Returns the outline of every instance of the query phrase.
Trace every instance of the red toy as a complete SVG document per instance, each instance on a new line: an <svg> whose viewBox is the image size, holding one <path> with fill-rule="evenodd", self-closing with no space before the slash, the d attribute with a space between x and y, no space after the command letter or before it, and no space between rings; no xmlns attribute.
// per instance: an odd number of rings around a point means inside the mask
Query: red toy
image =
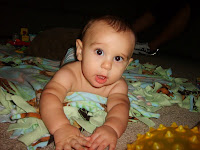
<svg viewBox="0 0 200 150"><path fill-rule="evenodd" d="M7 42L14 46L16 47L29 46L30 46L30 42L26 42L19 40L21 39L16 39L15 41L11 41Z"/></svg>

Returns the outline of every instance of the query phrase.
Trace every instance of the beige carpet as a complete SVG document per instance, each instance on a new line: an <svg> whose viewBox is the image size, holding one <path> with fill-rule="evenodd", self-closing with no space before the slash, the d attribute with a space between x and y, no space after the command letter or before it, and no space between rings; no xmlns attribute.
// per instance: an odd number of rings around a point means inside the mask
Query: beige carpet
<svg viewBox="0 0 200 150"><path fill-rule="evenodd" d="M195 82L197 77L200 77L199 62L196 61L191 59L186 59L179 56L168 56L160 55L151 57L149 56L141 56L137 55L139 56L135 56L135 59L139 59L141 63L149 62L155 64L163 66L165 68L172 68L173 75L176 77L180 77L187 78L193 82L194 84ZM188 111L188 110L181 108L176 105L172 105L174 106L163 108L157 112L162 116L158 119L153 119L153 120L156 124L156 128L160 124L164 124L165 126L169 126L174 122L175 122L179 125L187 125L191 128L195 125L200 121L200 113L193 113ZM125 132L118 141L116 150L125 150L127 146L127 143L132 143L135 139L136 141L136 135L139 133L144 134L147 130L148 132L148 127L144 124L140 122L136 123L133 123L129 124ZM3 150L26 150L26 146L22 143L16 140L12 140L8 138L12 135L6 131L8 127L9 123L0 123L0 149ZM53 143L50 144L50 145L43 149L45 150L49 150L53 149Z"/></svg>

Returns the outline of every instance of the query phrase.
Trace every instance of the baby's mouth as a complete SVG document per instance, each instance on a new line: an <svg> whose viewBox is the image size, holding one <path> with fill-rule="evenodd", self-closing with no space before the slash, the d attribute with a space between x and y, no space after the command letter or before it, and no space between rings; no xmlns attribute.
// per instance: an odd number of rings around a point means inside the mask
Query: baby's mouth
<svg viewBox="0 0 200 150"><path fill-rule="evenodd" d="M97 83L102 84L106 82L107 81L107 77L102 75L96 75L96 79L95 77L96 82L99 82Z"/></svg>

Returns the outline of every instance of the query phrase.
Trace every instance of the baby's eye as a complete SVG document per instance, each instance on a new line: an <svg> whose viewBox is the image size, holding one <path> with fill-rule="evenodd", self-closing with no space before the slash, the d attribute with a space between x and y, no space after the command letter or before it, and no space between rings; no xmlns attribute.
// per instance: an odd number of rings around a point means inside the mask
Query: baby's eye
<svg viewBox="0 0 200 150"><path fill-rule="evenodd" d="M103 55L104 54L103 51L104 50L98 49L95 51L97 55Z"/></svg>
<svg viewBox="0 0 200 150"><path fill-rule="evenodd" d="M119 62L123 61L123 58L120 56L116 56L115 59L118 63Z"/></svg>

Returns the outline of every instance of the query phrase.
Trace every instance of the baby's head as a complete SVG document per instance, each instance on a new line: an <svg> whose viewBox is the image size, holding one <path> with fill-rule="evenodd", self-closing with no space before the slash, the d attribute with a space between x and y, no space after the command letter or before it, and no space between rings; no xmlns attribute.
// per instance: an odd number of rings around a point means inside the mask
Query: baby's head
<svg viewBox="0 0 200 150"><path fill-rule="evenodd" d="M114 16L106 15L108 16L103 16L98 18L92 19L87 23L83 29L81 38L82 40L87 36L85 36L87 31L96 23L99 22L103 22L112 28L117 32L132 32L133 35L134 33L134 32L130 24L121 18Z"/></svg>
<svg viewBox="0 0 200 150"><path fill-rule="evenodd" d="M87 80L95 87L101 87L105 85L113 84L115 82L120 79L124 71L128 65L132 60L131 56L133 52L135 43L135 37L134 33L131 28L126 22L121 19L117 17L111 16L102 16L104 17L97 18L89 21L83 30L82 35L82 40L77 39L76 43L77 49L77 56L78 60L82 62L82 71Z"/></svg>

